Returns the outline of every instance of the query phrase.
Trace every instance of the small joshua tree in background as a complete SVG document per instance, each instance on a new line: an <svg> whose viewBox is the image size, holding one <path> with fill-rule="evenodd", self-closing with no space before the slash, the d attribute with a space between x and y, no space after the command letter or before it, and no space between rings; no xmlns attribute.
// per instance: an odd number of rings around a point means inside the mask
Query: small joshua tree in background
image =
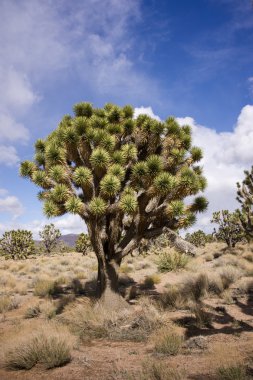
<svg viewBox="0 0 253 380"><path fill-rule="evenodd" d="M54 224L48 224L50 225L45 225L43 229L39 234L46 249L47 253L50 253L52 250L57 244L57 242L59 238L61 235L60 230L55 227Z"/></svg>
<svg viewBox="0 0 253 380"><path fill-rule="evenodd" d="M6 259L25 259L29 256L35 253L35 247L31 231L25 230L12 230L4 233L3 237L0 241L0 248L2 252Z"/></svg>
<svg viewBox="0 0 253 380"><path fill-rule="evenodd" d="M88 235L84 233L81 233L78 237L76 241L75 247L76 251L82 253L84 255L86 255L87 254L89 249L91 249L91 245L90 240Z"/></svg>
<svg viewBox="0 0 253 380"><path fill-rule="evenodd" d="M185 237L185 240L191 243L197 247L203 246L204 247L208 240L207 236L202 230L198 230L190 234L191 233L187 233Z"/></svg>
<svg viewBox="0 0 253 380"><path fill-rule="evenodd" d="M42 189L37 196L44 202L44 212L48 218L70 213L78 215L86 223L93 250L96 255L98 263L97 291L99 296L103 296L104 300L110 300L118 291L118 270L124 257L137 248L142 239L148 239L157 237L166 231L173 246L181 246L182 238L178 237L177 230L191 226L195 222L196 214L205 210L207 206L207 200L198 194L205 189L206 181L198 164L202 157L202 150L192 145L191 128L186 125L181 127L172 116L165 121L158 121L146 115L139 115L135 120L133 107L127 105L123 108L107 103L103 109L94 108L90 103L79 103L74 106L74 116L67 115L63 117L57 128L44 139L37 140L35 147L36 152L34 161L24 161L21 165L20 174L29 179ZM191 252L195 247L185 241L185 252ZM185 203L184 199L189 196L196 196L191 202Z"/></svg>
<svg viewBox="0 0 253 380"><path fill-rule="evenodd" d="M241 225L237 212L230 213L228 210L223 210L213 213L213 218L210 222L218 224L218 230L214 229L214 235L217 239L225 242L229 248L234 247L239 242L243 241L245 238L245 234Z"/></svg>
<svg viewBox="0 0 253 380"><path fill-rule="evenodd" d="M241 224L245 232L247 239L249 240L253 238L253 165L250 172L245 170L245 178L242 183L243 184L237 183L238 190L237 193L237 199L241 205L241 209L237 211Z"/></svg>

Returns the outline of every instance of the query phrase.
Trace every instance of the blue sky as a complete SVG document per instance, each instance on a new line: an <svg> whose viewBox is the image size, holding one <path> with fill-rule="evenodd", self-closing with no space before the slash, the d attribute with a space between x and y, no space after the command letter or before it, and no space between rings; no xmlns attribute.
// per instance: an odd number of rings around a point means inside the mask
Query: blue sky
<svg viewBox="0 0 253 380"><path fill-rule="evenodd" d="M243 171L253 164L253 8L251 0L155 0L76 0L72 2L65 0L1 0L0 5L0 81L0 232L12 228L30 228L36 234L46 220L41 211L41 205L36 198L37 190L34 185L18 176L18 162L33 157L33 143L37 138L45 136L56 127L62 115L71 112L73 104L82 100L93 102L95 106L102 106L107 102L114 102L120 105L131 103L140 112L146 112L163 118L174 114L182 124L186 122L192 124L195 143L203 147L205 156L203 163L209 184L207 195L210 201L209 211L200 217L196 227L211 229L209 221L212 211L221 208L235 209L235 181L243 179ZM60 219L53 220L64 232L80 232L83 228L82 222L72 216L66 216Z"/></svg>

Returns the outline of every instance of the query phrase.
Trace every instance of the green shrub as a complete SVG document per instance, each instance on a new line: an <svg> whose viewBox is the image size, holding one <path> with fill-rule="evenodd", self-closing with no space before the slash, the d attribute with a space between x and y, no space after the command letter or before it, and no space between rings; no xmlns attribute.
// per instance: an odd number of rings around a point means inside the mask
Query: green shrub
<svg viewBox="0 0 253 380"><path fill-rule="evenodd" d="M157 261L158 266L158 270L161 272L166 272L173 271L184 268L187 264L189 260L189 259L186 255L186 254L173 251L169 253L164 251L159 256L158 263Z"/></svg>
<svg viewBox="0 0 253 380"><path fill-rule="evenodd" d="M203 231L199 230L192 233L193 234L188 233L186 234L185 239L185 240L189 242L197 247L205 246L205 245L208 240L207 236L206 235Z"/></svg>
<svg viewBox="0 0 253 380"><path fill-rule="evenodd" d="M76 251L82 253L84 255L86 255L91 248L91 243L88 235L84 233L81 233L78 237L76 241L75 247Z"/></svg>
<svg viewBox="0 0 253 380"><path fill-rule="evenodd" d="M0 249L3 255L7 259L25 259L29 256L35 253L35 247L31 231L25 230L12 230L4 233L3 237L0 241Z"/></svg>
<svg viewBox="0 0 253 380"><path fill-rule="evenodd" d="M158 274L154 274L152 275L146 276L144 282L144 287L148 289L152 289L153 288L155 284L159 284L161 280Z"/></svg>

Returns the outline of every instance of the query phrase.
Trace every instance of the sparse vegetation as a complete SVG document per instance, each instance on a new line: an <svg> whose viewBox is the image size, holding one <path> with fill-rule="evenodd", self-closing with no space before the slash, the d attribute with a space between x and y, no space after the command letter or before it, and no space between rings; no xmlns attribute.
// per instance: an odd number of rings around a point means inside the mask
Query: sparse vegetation
<svg viewBox="0 0 253 380"><path fill-rule="evenodd" d="M167 272L181 269L185 268L188 262L189 262L189 258L186 254L175 251L163 251L163 252L159 254L158 264L158 268L160 272Z"/></svg>

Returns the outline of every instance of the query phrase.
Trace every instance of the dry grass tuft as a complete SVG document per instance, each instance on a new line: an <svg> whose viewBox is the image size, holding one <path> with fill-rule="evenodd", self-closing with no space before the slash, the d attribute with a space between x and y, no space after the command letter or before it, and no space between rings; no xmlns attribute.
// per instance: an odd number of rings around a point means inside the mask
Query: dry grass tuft
<svg viewBox="0 0 253 380"><path fill-rule="evenodd" d="M143 362L142 369L137 372L128 371L123 368L119 369L118 368L114 369L110 375L110 380L170 380L181 380L185 379L184 373L171 365L168 367L167 363L157 360L151 360L153 359Z"/></svg>
<svg viewBox="0 0 253 380"><path fill-rule="evenodd" d="M37 296L43 297L56 295L57 294L60 292L60 286L54 281L50 279L45 277L46 278L40 278L36 280L34 287L34 295Z"/></svg>
<svg viewBox="0 0 253 380"><path fill-rule="evenodd" d="M48 325L39 332L30 336L21 339L18 344L15 345L10 349L5 352L4 363L5 367L11 370L31 369L33 367L37 364L41 364L44 368L48 369L61 366L67 363L71 360L71 347L72 349L71 341L74 342L70 335L65 331L61 331Z"/></svg>
<svg viewBox="0 0 253 380"><path fill-rule="evenodd" d="M234 366L224 367L223 366L218 368L216 373L217 375L217 379L220 380L249 380L249 378L247 375L246 371L246 367L242 365L232 365Z"/></svg>
<svg viewBox="0 0 253 380"><path fill-rule="evenodd" d="M103 308L103 305L93 305L89 303L78 304L70 309L65 311L59 318L68 325L75 334L79 335L81 339L85 341L94 338L107 338L113 340L126 340L139 341L146 340L152 332L162 326L164 322L164 317L149 299L141 299L139 306L120 310L117 312Z"/></svg>
<svg viewBox="0 0 253 380"><path fill-rule="evenodd" d="M0 296L0 313L4 313L11 310L16 309L18 308L19 304L18 300L14 297L15 298L8 296Z"/></svg>
<svg viewBox="0 0 253 380"><path fill-rule="evenodd" d="M146 289L150 289L154 288L154 285L159 284L161 281L161 279L159 275L157 274L152 274L154 275L150 275L146 276L143 284Z"/></svg>
<svg viewBox="0 0 253 380"><path fill-rule="evenodd" d="M155 352L168 355L177 355L181 351L184 339L182 335L177 332L173 327L169 326L167 326L157 331L153 338L154 350Z"/></svg>
<svg viewBox="0 0 253 380"><path fill-rule="evenodd" d="M225 289L227 289L234 283L242 276L242 272L238 269L233 266L229 265L225 267L221 269L220 268L219 275L220 275L224 290Z"/></svg>

